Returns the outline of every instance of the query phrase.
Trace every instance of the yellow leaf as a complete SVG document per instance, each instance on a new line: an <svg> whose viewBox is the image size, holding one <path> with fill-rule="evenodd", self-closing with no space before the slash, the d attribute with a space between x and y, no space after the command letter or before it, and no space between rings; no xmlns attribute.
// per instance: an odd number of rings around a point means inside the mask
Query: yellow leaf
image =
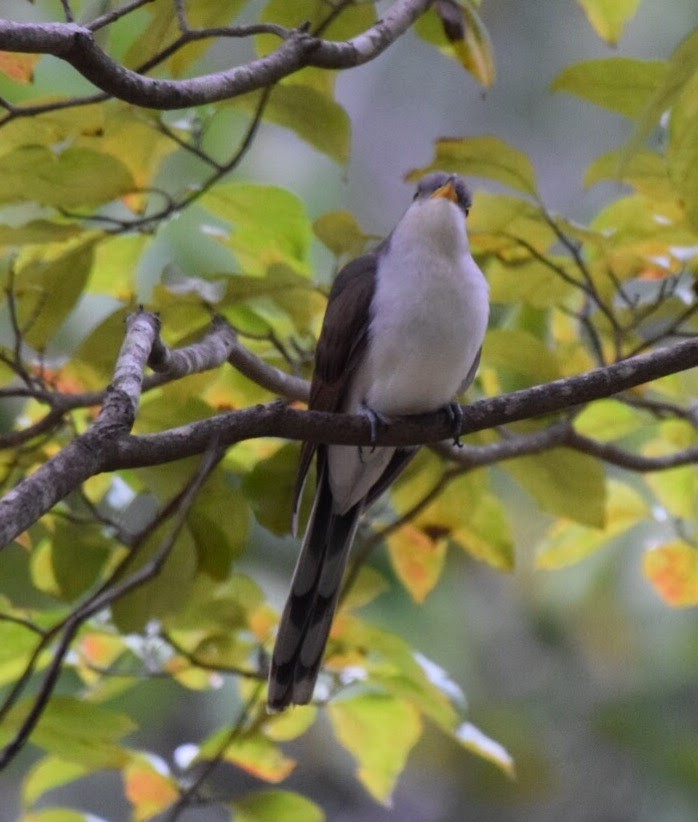
<svg viewBox="0 0 698 822"><path fill-rule="evenodd" d="M313 705L295 706L292 711L286 711L268 716L264 724L264 734L273 741L286 741L294 739L304 734L314 722L319 710Z"/></svg>
<svg viewBox="0 0 698 822"><path fill-rule="evenodd" d="M390 557L396 573L416 603L422 604L440 578L445 557L447 543L445 539L434 538L416 526L409 524L391 535L387 540Z"/></svg>
<svg viewBox="0 0 698 822"><path fill-rule="evenodd" d="M645 575L665 602L675 607L686 607L698 605L698 549L686 543L677 541L646 551L643 560L643 570Z"/></svg>
<svg viewBox="0 0 698 822"><path fill-rule="evenodd" d="M357 776L375 799L388 805L397 780L405 766L407 757L421 734L422 724L419 712L410 703L384 694L366 693L352 699L341 700L330 704L328 710L330 719L341 744L351 752L358 764Z"/></svg>
<svg viewBox="0 0 698 822"><path fill-rule="evenodd" d="M593 28L602 39L611 45L616 45L621 37L627 23L636 13L640 0L577 0L585 12Z"/></svg>
<svg viewBox="0 0 698 822"><path fill-rule="evenodd" d="M253 793L233 802L235 822L268 822L268 820L283 820L283 822L324 822L326 817L321 808L304 796L287 791L273 790L266 790Z"/></svg>
<svg viewBox="0 0 698 822"><path fill-rule="evenodd" d="M614 480L608 480L608 499L605 512L605 524L603 528L594 528L564 519L558 519L537 548L536 568L552 571L580 561L604 546L612 539L633 527L647 515L647 504L638 493L628 486Z"/></svg>
<svg viewBox="0 0 698 822"><path fill-rule="evenodd" d="M280 748L272 741L259 733L237 739L225 749L224 758L228 761L234 763L247 772L267 782L276 783L283 781L294 769L296 764L295 760L285 757ZM206 752L216 745L217 734L206 743L202 750L202 757L206 759Z"/></svg>
<svg viewBox="0 0 698 822"><path fill-rule="evenodd" d="M409 181L415 181L429 172L438 170L462 174L468 177L477 176L495 180L516 190L535 195L537 190L536 176L534 168L528 155L497 137L489 134L476 137L452 138L442 138L436 141L436 151L434 161L428 166L411 170L405 178Z"/></svg>

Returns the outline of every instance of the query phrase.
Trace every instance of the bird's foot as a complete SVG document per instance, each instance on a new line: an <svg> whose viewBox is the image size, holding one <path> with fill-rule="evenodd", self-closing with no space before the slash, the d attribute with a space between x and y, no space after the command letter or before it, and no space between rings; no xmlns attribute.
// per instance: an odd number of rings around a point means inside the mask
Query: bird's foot
<svg viewBox="0 0 698 822"><path fill-rule="evenodd" d="M380 427L387 425L389 421L387 417L379 412L369 407L366 403L362 402L359 409L358 413L363 416L368 420L370 427L370 454L375 453L377 436ZM363 447L359 445L359 453L361 458L363 452Z"/></svg>
<svg viewBox="0 0 698 822"><path fill-rule="evenodd" d="M453 438L453 445L462 448L462 444L460 440L462 426L464 415L462 407L459 403L454 401L447 404L444 408L449 420L451 427L451 434Z"/></svg>

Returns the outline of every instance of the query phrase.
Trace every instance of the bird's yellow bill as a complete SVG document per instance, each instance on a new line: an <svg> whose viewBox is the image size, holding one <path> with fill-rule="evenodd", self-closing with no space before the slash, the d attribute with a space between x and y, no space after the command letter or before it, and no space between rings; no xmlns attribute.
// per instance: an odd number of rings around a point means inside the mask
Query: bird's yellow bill
<svg viewBox="0 0 698 822"><path fill-rule="evenodd" d="M455 203L459 202L456 188L453 180L450 180L430 195L430 198L445 198L450 200Z"/></svg>

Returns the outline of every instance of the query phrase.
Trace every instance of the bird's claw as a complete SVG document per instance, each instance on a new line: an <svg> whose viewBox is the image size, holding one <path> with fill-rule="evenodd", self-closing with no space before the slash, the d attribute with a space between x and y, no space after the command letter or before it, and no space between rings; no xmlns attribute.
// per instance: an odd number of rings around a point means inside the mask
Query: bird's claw
<svg viewBox="0 0 698 822"><path fill-rule="evenodd" d="M363 416L368 420L370 428L370 453L373 454L376 448L377 437L379 428L388 424L388 418L384 415L371 408L365 403L362 402L359 409L359 414ZM362 448L360 445L359 450L360 456L362 453Z"/></svg>
<svg viewBox="0 0 698 822"><path fill-rule="evenodd" d="M464 415L462 407L459 403L454 401L447 404L444 408L449 420L451 427L451 434L453 438L453 445L459 448L464 447L460 439L462 426Z"/></svg>

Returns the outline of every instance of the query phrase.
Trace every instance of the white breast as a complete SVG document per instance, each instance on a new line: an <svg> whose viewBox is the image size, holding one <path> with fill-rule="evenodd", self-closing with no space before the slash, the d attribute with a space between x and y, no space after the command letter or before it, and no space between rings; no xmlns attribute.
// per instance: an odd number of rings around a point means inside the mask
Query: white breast
<svg viewBox="0 0 698 822"><path fill-rule="evenodd" d="M379 263L376 290L373 301L366 369L357 388L365 390L364 400L370 407L387 414L421 413L436 409L450 401L468 374L482 344L488 320L488 287L483 275L470 254L463 215L453 203L443 198L416 204L408 211L393 235L389 252Z"/></svg>
<svg viewBox="0 0 698 822"><path fill-rule="evenodd" d="M424 413L439 408L452 400L470 371L483 341L487 325L489 308L487 282L470 254L463 213L451 202L443 197L415 203L405 214L392 235L388 252L379 261L366 356L356 372L344 406L345 411L357 411L363 402L374 410L389 415ZM359 449L346 446L330 446L329 451L330 477L336 510L345 511L364 496L381 475L393 452L391 448Z"/></svg>

